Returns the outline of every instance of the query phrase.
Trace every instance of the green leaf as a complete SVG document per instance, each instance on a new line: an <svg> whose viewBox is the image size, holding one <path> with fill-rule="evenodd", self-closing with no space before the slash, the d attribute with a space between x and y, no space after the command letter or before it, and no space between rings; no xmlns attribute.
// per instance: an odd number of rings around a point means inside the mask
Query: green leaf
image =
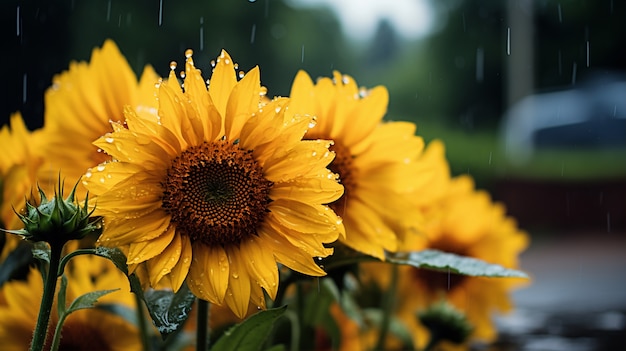
<svg viewBox="0 0 626 351"><path fill-rule="evenodd" d="M0 287L6 282L28 271L28 266L32 259L32 244L22 240L19 245L15 249L10 252L0 266Z"/></svg>
<svg viewBox="0 0 626 351"><path fill-rule="evenodd" d="M100 246L95 249L95 254L99 256L104 257L108 259L114 263L117 268L125 274L128 275L128 270L127 259L123 252L119 248L114 248L104 247Z"/></svg>
<svg viewBox="0 0 626 351"><path fill-rule="evenodd" d="M65 315L68 315L78 310L83 309L89 308L93 307L99 298L103 296L113 292L119 290L119 288L117 289L103 290L93 291L80 296L73 301L68 308Z"/></svg>
<svg viewBox="0 0 626 351"><path fill-rule="evenodd" d="M497 264L491 264L481 260L471 257L467 257L430 249L421 251L409 252L388 253L386 258L389 263L409 265L414 267L471 276L498 277L511 277L528 278L527 274L519 270L509 269Z"/></svg>
<svg viewBox="0 0 626 351"><path fill-rule="evenodd" d="M261 311L251 316L240 324L234 326L219 339L212 348L213 351L256 351L262 349L263 343L273 326L276 320L285 313L287 306Z"/></svg>
<svg viewBox="0 0 626 351"><path fill-rule="evenodd" d="M144 293L144 300L147 306L152 319L155 325L164 339L170 334L180 329L189 316L193 302L195 301L195 297L191 292L186 284L183 284L176 294L170 290L149 290Z"/></svg>

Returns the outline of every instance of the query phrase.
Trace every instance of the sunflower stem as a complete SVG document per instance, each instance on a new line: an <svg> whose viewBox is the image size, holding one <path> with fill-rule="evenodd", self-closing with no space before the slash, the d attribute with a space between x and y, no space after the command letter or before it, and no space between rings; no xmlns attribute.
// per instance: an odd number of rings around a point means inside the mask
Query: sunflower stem
<svg viewBox="0 0 626 351"><path fill-rule="evenodd" d="M398 272L398 266L393 263L392 268L390 284L382 299L382 312L383 312L379 335L375 349L377 350L381 350L385 349L385 343L389 329L391 321L391 317L393 312L396 292L397 288Z"/></svg>
<svg viewBox="0 0 626 351"><path fill-rule="evenodd" d="M209 334L209 302L202 299L198 299L197 327L196 348L197 351L205 351L209 349L209 341L210 343Z"/></svg>
<svg viewBox="0 0 626 351"><path fill-rule="evenodd" d="M136 293L131 294L134 296L136 304L136 308L138 324L140 330L140 334L142 345L144 351L150 351L152 350L149 339L147 326L146 319L143 306L144 304L143 300Z"/></svg>
<svg viewBox="0 0 626 351"><path fill-rule="evenodd" d="M50 260L47 274L44 279L44 289L38 317L30 348L30 351L38 351L43 350L48 332L48 326L55 294L58 275L58 271L60 264L63 244L59 245L51 245Z"/></svg>
<svg viewBox="0 0 626 351"><path fill-rule="evenodd" d="M57 270L57 277L59 277L63 274L65 266L69 261L72 258L79 255L90 254L95 254L96 250L94 249L78 249L70 253L61 258L59 266Z"/></svg>

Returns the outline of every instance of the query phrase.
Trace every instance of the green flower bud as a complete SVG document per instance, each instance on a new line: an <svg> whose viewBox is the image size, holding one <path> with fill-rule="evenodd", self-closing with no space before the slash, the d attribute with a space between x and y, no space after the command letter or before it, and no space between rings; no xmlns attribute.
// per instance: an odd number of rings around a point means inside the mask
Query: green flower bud
<svg viewBox="0 0 626 351"><path fill-rule="evenodd" d="M81 239L90 233L96 232L101 230L101 222L100 218L90 218L95 208L89 211L88 206L88 193L82 208L75 198L75 193L78 183L78 181L67 198L63 199L63 187L60 180L59 184L52 199L48 200L43 190L39 186L40 204L36 206L27 200L25 214L16 213L24 224L24 229L18 230L6 230L4 231L22 236L24 239L36 242L41 241L48 242L51 246L58 245L64 245L68 240Z"/></svg>
<svg viewBox="0 0 626 351"><path fill-rule="evenodd" d="M446 301L442 301L431 305L428 309L419 312L418 317L421 323L430 331L431 337L430 345L434 346L439 342L445 340L457 344L461 344L465 342L471 334L473 327L467 319L465 315L456 309Z"/></svg>

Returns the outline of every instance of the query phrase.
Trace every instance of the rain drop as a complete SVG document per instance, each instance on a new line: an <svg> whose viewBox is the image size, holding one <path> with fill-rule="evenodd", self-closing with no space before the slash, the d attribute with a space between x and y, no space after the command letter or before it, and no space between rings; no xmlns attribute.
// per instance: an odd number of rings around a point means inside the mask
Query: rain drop
<svg viewBox="0 0 626 351"><path fill-rule="evenodd" d="M98 165L97 168L98 171L101 172L105 170L105 166L102 164L100 165Z"/></svg>
<svg viewBox="0 0 626 351"><path fill-rule="evenodd" d="M187 49L185 52L185 57L187 58L191 58L193 54L193 50L191 49ZM202 23L202 20L201 21Z"/></svg>
<svg viewBox="0 0 626 351"><path fill-rule="evenodd" d="M108 143L112 143L114 142L114 138L110 137L105 137L105 141Z"/></svg>
<svg viewBox="0 0 626 351"><path fill-rule="evenodd" d="M254 24L252 25L251 34L250 43L253 44L255 40L256 24Z"/></svg>
<svg viewBox="0 0 626 351"><path fill-rule="evenodd" d="M238 76L240 79L244 77L245 76L245 72L243 71L239 71Z"/></svg>
<svg viewBox="0 0 626 351"><path fill-rule="evenodd" d="M177 67L177 62L175 61L171 61L169 66L172 71L176 69Z"/></svg>

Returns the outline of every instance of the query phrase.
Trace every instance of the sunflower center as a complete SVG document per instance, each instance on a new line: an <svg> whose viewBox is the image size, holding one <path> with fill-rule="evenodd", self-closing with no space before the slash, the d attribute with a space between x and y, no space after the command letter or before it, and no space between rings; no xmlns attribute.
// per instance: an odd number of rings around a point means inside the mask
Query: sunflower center
<svg viewBox="0 0 626 351"><path fill-rule="evenodd" d="M239 243L248 236L256 233L257 226L264 219L270 199L269 194L272 183L263 177L262 168L252 156L252 151L240 149L237 145L226 141L216 141L190 147L173 160L164 183L163 207L182 234L189 236L192 241L198 241L208 245L220 245L224 246Z"/></svg>
<svg viewBox="0 0 626 351"><path fill-rule="evenodd" d="M420 281L427 282L427 286L434 291L438 291L442 290L451 291L462 285L468 276L447 272L413 268L413 276ZM464 250L447 243L437 241L430 244L429 248L463 256L468 256Z"/></svg>
<svg viewBox="0 0 626 351"><path fill-rule="evenodd" d="M356 169L353 165L353 157L349 149L342 144L335 141L333 145L328 150L334 151L336 155L333 161L329 164L328 168L333 172L339 175L339 181L344 187L344 193L340 198L329 205L335 212L338 216L343 216L346 208L346 202L348 198L354 191L356 187Z"/></svg>

